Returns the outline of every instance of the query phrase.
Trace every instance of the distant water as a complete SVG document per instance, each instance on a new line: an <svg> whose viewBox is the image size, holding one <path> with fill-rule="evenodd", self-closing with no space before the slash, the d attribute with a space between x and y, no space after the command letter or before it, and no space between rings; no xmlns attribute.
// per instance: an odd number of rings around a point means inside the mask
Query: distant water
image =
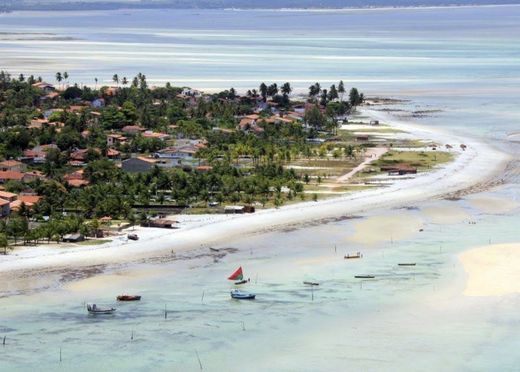
<svg viewBox="0 0 520 372"><path fill-rule="evenodd" d="M520 6L500 6L496 7L480 7L424 9L312 11L156 10L135 10L68 12L18 12L0 15L0 68L15 74L22 73L40 75L53 82L56 71L68 71L72 81L93 85L96 77L102 84L110 84L113 73L130 78L139 72L145 73L152 84L163 84L168 81L205 90L225 89L233 87L243 90L255 88L262 82L290 82L300 91L306 91L308 86L317 81L326 86L343 79L348 86L355 85L370 95L389 95L410 98L417 104L456 111L471 119L468 124L452 120L449 125L471 126L494 132L497 127L512 131L511 124L518 116L518 98L520 94ZM486 122L481 113L496 115L492 123Z"/></svg>

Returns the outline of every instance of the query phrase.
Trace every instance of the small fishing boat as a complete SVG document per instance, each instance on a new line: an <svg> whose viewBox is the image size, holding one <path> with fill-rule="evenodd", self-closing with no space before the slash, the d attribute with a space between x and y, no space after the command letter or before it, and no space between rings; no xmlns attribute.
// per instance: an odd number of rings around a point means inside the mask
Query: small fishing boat
<svg viewBox="0 0 520 372"><path fill-rule="evenodd" d="M372 275L371 275L355 275L355 278L362 279L372 279L376 277Z"/></svg>
<svg viewBox="0 0 520 372"><path fill-rule="evenodd" d="M319 286L319 283L318 282L304 281L303 284L306 285L315 286Z"/></svg>
<svg viewBox="0 0 520 372"><path fill-rule="evenodd" d="M343 257L346 259L358 259L363 257L362 253L360 252L358 252L354 254L347 254Z"/></svg>
<svg viewBox="0 0 520 372"><path fill-rule="evenodd" d="M228 277L228 280L233 280L235 281L234 285L239 285L247 283L251 280L249 279L244 279L242 267L239 267L235 272Z"/></svg>
<svg viewBox="0 0 520 372"><path fill-rule="evenodd" d="M255 299L256 295L251 293L243 292L239 290L233 290L229 293L231 294L231 298L241 300L251 300Z"/></svg>
<svg viewBox="0 0 520 372"><path fill-rule="evenodd" d="M209 247L209 250L213 252L220 252L220 249L215 248L211 247Z"/></svg>
<svg viewBox="0 0 520 372"><path fill-rule="evenodd" d="M129 240L133 240L135 241L139 240L139 238L137 234L128 234L127 237Z"/></svg>
<svg viewBox="0 0 520 372"><path fill-rule="evenodd" d="M416 266L416 263L398 263L398 266Z"/></svg>
<svg viewBox="0 0 520 372"><path fill-rule="evenodd" d="M141 300L141 296L137 295L120 295L116 297L117 301L139 301Z"/></svg>
<svg viewBox="0 0 520 372"><path fill-rule="evenodd" d="M98 315L98 314L103 315L108 315L112 314L117 310L114 308L100 308L95 304L92 305L88 304L87 305L87 309L89 314Z"/></svg>

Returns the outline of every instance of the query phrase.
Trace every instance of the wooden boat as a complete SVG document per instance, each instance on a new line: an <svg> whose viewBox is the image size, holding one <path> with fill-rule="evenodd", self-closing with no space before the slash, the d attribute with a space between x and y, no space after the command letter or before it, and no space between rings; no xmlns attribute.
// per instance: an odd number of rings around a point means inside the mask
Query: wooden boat
<svg viewBox="0 0 520 372"><path fill-rule="evenodd" d="M137 295L120 295L116 297L117 301L139 301L141 300L141 296Z"/></svg>
<svg viewBox="0 0 520 372"><path fill-rule="evenodd" d="M215 248L211 247L209 247L210 251L215 252L220 252L220 249Z"/></svg>
<svg viewBox="0 0 520 372"><path fill-rule="evenodd" d="M313 286L319 286L319 283L318 282L304 281L303 284Z"/></svg>
<svg viewBox="0 0 520 372"><path fill-rule="evenodd" d="M249 282L251 280L249 279L245 280L245 279L238 281L233 284L237 285L241 285Z"/></svg>
<svg viewBox="0 0 520 372"><path fill-rule="evenodd" d="M139 238L137 234L128 234L127 237L129 240L133 240L135 241L139 240Z"/></svg>
<svg viewBox="0 0 520 372"><path fill-rule="evenodd" d="M239 290L233 290L229 293L231 294L231 298L241 300L254 300L256 296L256 295L251 293L243 292Z"/></svg>
<svg viewBox="0 0 520 372"><path fill-rule="evenodd" d="M241 265L239 268L228 277L228 280L242 281L243 279L243 271Z"/></svg>
<svg viewBox="0 0 520 372"><path fill-rule="evenodd" d="M416 263L398 263L398 266L416 266Z"/></svg>
<svg viewBox="0 0 520 372"><path fill-rule="evenodd" d="M100 308L95 304L92 305L88 304L87 305L87 310L89 314L98 315L108 315L112 314L117 310L114 308Z"/></svg>
<svg viewBox="0 0 520 372"><path fill-rule="evenodd" d="M362 279L372 279L376 277L372 275L371 275L355 275L355 278Z"/></svg>
<svg viewBox="0 0 520 372"><path fill-rule="evenodd" d="M346 259L358 259L363 257L362 253L360 252L355 253L357 254L348 254L343 257Z"/></svg>

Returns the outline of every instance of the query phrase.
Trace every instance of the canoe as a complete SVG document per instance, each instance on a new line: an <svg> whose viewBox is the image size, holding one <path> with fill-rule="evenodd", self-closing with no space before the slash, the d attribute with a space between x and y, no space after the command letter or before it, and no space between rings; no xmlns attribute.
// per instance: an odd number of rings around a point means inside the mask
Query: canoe
<svg viewBox="0 0 520 372"><path fill-rule="evenodd" d="M355 278L362 279L372 279L376 277L372 275L371 275L355 275Z"/></svg>
<svg viewBox="0 0 520 372"><path fill-rule="evenodd" d="M348 254L343 257L346 259L358 259L363 257L363 255L359 252L355 253L357 254Z"/></svg>
<svg viewBox="0 0 520 372"><path fill-rule="evenodd" d="M255 299L256 295L251 293L243 292L238 290L234 290L230 292L231 296L231 298L239 300L251 300Z"/></svg>
<svg viewBox="0 0 520 372"><path fill-rule="evenodd" d="M251 280L247 279L248 280L243 279L245 280L241 280L234 283L236 285L241 285L249 282Z"/></svg>
<svg viewBox="0 0 520 372"><path fill-rule="evenodd" d="M114 308L100 308L95 304L92 305L88 304L87 305L87 310L89 314L98 315L108 315L112 314L117 310Z"/></svg>
<svg viewBox="0 0 520 372"><path fill-rule="evenodd" d="M210 251L215 252L220 252L220 249L215 248L211 247L210 248L209 247Z"/></svg>
<svg viewBox="0 0 520 372"><path fill-rule="evenodd" d="M141 300L141 296L135 295L120 295L116 297L117 301L139 301Z"/></svg>
<svg viewBox="0 0 520 372"><path fill-rule="evenodd" d="M398 263L398 266L416 266L416 263Z"/></svg>
<svg viewBox="0 0 520 372"><path fill-rule="evenodd" d="M317 282L304 281L303 284L313 286L319 286L319 283Z"/></svg>

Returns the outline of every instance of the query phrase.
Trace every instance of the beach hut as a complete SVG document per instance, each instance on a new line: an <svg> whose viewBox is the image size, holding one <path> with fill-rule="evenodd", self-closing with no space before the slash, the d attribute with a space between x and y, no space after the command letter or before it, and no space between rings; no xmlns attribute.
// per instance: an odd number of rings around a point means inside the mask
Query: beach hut
<svg viewBox="0 0 520 372"><path fill-rule="evenodd" d="M84 241L85 239L85 238L82 234L76 233L74 234L68 234L63 237L63 242L75 243Z"/></svg>

